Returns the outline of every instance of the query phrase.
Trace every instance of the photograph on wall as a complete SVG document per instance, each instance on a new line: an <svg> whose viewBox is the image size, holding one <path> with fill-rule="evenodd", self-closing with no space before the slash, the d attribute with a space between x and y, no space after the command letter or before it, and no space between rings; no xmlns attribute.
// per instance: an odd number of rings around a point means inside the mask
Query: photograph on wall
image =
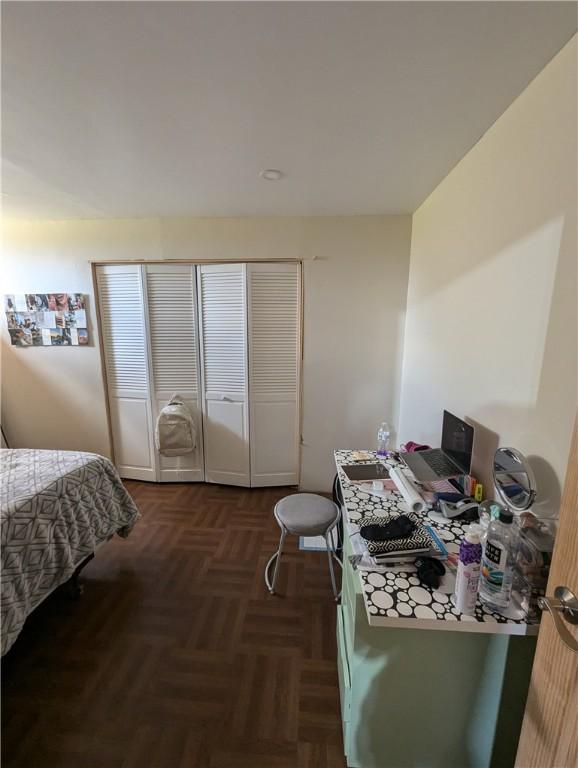
<svg viewBox="0 0 578 768"><path fill-rule="evenodd" d="M4 306L8 329L12 345L21 347L42 346L87 346L89 342L87 324L85 295L78 293L48 293L46 294L12 294L4 296Z"/></svg>
<svg viewBox="0 0 578 768"><path fill-rule="evenodd" d="M51 328L56 326L56 313L47 310L43 311L36 312L36 319L38 324L40 328Z"/></svg>
<svg viewBox="0 0 578 768"><path fill-rule="evenodd" d="M28 311L28 307L25 295L5 295L5 312L17 312Z"/></svg>
<svg viewBox="0 0 578 768"><path fill-rule="evenodd" d="M46 294L27 294L25 298L26 300L27 308L31 311L39 311L48 309L48 298Z"/></svg>

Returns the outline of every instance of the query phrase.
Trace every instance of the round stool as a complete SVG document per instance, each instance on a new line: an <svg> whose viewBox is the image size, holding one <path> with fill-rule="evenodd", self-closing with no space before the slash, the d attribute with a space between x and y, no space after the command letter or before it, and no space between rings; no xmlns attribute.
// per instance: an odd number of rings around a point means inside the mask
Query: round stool
<svg viewBox="0 0 578 768"><path fill-rule="evenodd" d="M274 515L281 529L280 539L278 549L272 556L265 567L265 582L271 594L275 594L275 587L284 541L287 533L305 537L323 536L326 544L331 581L335 600L339 600L333 566L333 558L342 566L334 551L330 535L340 519L340 509L330 500L320 495L308 493L298 493L283 498L276 505L274 509ZM272 583L269 578L269 573L272 562L276 560Z"/></svg>

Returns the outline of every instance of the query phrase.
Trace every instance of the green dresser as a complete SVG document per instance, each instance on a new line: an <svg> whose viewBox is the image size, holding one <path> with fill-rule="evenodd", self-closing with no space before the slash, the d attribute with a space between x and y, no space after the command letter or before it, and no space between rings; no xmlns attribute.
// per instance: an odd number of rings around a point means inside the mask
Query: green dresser
<svg viewBox="0 0 578 768"><path fill-rule="evenodd" d="M533 638L454 631L369 627L358 575L347 562L343 572L343 595L337 618L338 665L344 747L349 768L487 768L491 766L502 768L513 765L526 696L535 642Z"/></svg>
<svg viewBox="0 0 578 768"><path fill-rule="evenodd" d="M374 616L366 574L362 577L350 564L348 557L352 553L351 540L345 534L342 598L337 614L338 669L345 754L349 768L507 768L514 763L535 646L535 637L520 635L524 628L518 623L497 625L490 622L434 621L412 617L404 620L393 610Z"/></svg>

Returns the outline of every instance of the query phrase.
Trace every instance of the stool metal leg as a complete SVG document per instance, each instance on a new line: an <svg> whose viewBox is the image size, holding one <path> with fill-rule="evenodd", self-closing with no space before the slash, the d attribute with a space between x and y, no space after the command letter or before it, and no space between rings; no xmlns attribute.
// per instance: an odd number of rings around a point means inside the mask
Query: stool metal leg
<svg viewBox="0 0 578 768"><path fill-rule="evenodd" d="M286 530L283 528L281 532L280 540L277 555L273 577L271 592L274 595L275 588L282 551L286 534Z"/></svg>
<svg viewBox="0 0 578 768"><path fill-rule="evenodd" d="M330 543L330 536L328 531L323 538L325 538L330 574L331 580L334 597L336 601L340 598L337 592L334 570L333 565L333 545L332 540Z"/></svg>
<svg viewBox="0 0 578 768"><path fill-rule="evenodd" d="M275 588L279 565L285 538L287 531L283 528L282 528L277 552L274 553L268 562L265 571L265 582L271 594L275 594ZM275 566L272 584L269 580L269 571L274 559L275 561Z"/></svg>

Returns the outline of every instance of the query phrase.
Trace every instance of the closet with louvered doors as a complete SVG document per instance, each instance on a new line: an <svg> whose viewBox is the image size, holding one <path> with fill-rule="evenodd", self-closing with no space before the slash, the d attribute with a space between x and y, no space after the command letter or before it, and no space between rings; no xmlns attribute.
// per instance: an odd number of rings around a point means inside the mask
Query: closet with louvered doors
<svg viewBox="0 0 578 768"><path fill-rule="evenodd" d="M205 477L208 482L245 486L251 486L250 466L247 349L246 264L229 264L201 265L198 270L201 328L201 352L203 376L203 412L205 443Z"/></svg>
<svg viewBox="0 0 578 768"><path fill-rule="evenodd" d="M151 387L151 410L155 424L160 411L175 394L179 394L189 407L194 418L196 429L196 450L180 456L167 457L157 452L157 481L200 481L205 480L202 411L202 401L199 356L197 292L195 266L188 264L153 264L144 266L146 289Z"/></svg>
<svg viewBox="0 0 578 768"><path fill-rule="evenodd" d="M140 480L157 480L157 462L154 441L154 428L150 388L149 354L148 335L145 313L145 292L142 269L139 265L108 265L96 267L96 278L99 306L100 332L107 386L110 424L114 449L114 458L121 477Z"/></svg>
<svg viewBox="0 0 578 768"><path fill-rule="evenodd" d="M299 481L299 408L301 341L301 293L299 265L288 263L252 263L247 265L250 419L251 486L296 485Z"/></svg>
<svg viewBox="0 0 578 768"><path fill-rule="evenodd" d="M195 265L152 264L148 265L105 265L96 267L101 336L108 395L110 423L115 461L122 478L157 481L204 481L204 465L196 287ZM196 450L183 456L165 457L157 451L154 438L156 420L160 410L175 393L181 395L191 409L195 420L197 436Z"/></svg>
<svg viewBox="0 0 578 768"><path fill-rule="evenodd" d="M101 331L115 459L122 477L161 481L203 481L241 486L298 485L301 312L300 265L287 263L211 264L203 265L164 263L160 264L96 266ZM175 393L183 397L194 415L197 435L196 451L182 456L167 458L155 450L154 427L160 410Z"/></svg>

